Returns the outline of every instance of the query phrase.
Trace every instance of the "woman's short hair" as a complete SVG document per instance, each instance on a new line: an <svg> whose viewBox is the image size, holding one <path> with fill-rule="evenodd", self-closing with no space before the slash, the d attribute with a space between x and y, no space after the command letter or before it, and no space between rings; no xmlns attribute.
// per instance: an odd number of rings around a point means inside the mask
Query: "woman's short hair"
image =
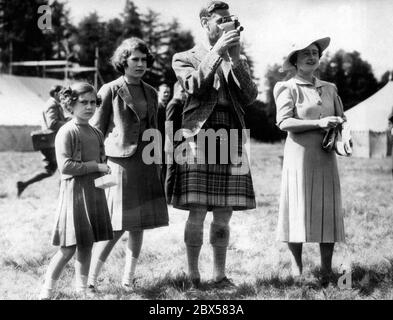
<svg viewBox="0 0 393 320"><path fill-rule="evenodd" d="M63 107L72 114L75 105L80 95L87 93L95 93L97 100L96 102L97 106L101 106L101 98L97 94L96 89L91 84L83 82L78 82L66 87L61 90L59 94L60 98L60 102Z"/></svg>
<svg viewBox="0 0 393 320"><path fill-rule="evenodd" d="M297 51L290 57L289 62L294 66L296 66L297 58L298 51ZM317 42L313 42L315 43L311 43L314 44L317 48L319 53L319 57L320 59L322 55L322 51L320 46Z"/></svg>
<svg viewBox="0 0 393 320"><path fill-rule="evenodd" d="M137 50L147 55L147 67L151 67L153 65L154 59L149 50L146 44L142 39L135 37L130 37L132 38L125 39L117 48L114 53L111 59L111 62L114 68L120 73L124 75L125 71L125 67L127 66L127 59Z"/></svg>

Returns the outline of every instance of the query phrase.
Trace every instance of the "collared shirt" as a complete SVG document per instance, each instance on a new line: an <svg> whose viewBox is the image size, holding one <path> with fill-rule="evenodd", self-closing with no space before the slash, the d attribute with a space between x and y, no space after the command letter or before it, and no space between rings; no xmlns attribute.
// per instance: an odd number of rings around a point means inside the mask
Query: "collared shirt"
<svg viewBox="0 0 393 320"><path fill-rule="evenodd" d="M63 109L58 101L52 97L50 97L47 101L44 108L42 115L43 115L43 129L49 129L57 132L70 118L66 118Z"/></svg>
<svg viewBox="0 0 393 320"><path fill-rule="evenodd" d="M277 83L274 89L274 96L276 103L277 113L276 118L278 126L284 119L291 118L310 120L314 120L333 115L344 117L342 102L337 93L337 87L333 84L314 77L312 83L297 76L287 81Z"/></svg>

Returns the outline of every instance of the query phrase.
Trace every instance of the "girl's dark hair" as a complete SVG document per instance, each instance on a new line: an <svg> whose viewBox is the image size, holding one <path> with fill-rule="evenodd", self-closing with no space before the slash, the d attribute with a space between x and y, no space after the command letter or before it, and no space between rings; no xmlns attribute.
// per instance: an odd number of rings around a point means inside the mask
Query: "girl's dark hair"
<svg viewBox="0 0 393 320"><path fill-rule="evenodd" d="M55 94L60 92L63 88L63 86L59 85L55 85L53 86L52 86L49 92L50 96L53 97L55 96Z"/></svg>
<svg viewBox="0 0 393 320"><path fill-rule="evenodd" d="M116 71L124 75L125 71L125 67L127 66L127 59L131 56L133 52L137 50L147 55L147 66L148 68L152 66L154 61L154 57L151 54L146 44L142 39L135 37L130 37L132 38L125 39L115 51L111 59L111 62Z"/></svg>
<svg viewBox="0 0 393 320"><path fill-rule="evenodd" d="M297 51L290 57L289 62L294 66L296 66L297 57L298 51ZM319 57L320 59L322 55L322 51L320 45L316 42L311 43L314 44L317 48L319 53Z"/></svg>
<svg viewBox="0 0 393 320"><path fill-rule="evenodd" d="M101 98L98 96L96 91L94 87L90 84L83 82L77 82L79 83L75 83L70 86L65 87L61 90L59 94L60 100L61 105L68 111L72 114L73 113L73 109L77 101L79 96L83 94L93 92L96 96L97 100L96 102L97 106L101 106Z"/></svg>

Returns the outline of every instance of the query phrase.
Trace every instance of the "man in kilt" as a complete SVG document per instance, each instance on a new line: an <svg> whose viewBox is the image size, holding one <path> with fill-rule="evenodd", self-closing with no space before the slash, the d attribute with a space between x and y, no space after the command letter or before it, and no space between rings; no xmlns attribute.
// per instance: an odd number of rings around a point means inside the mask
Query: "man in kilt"
<svg viewBox="0 0 393 320"><path fill-rule="evenodd" d="M203 224L208 211L213 211L213 220L210 226L210 240L213 250L214 265L213 272L213 282L217 287L234 286L233 282L226 277L225 269L227 248L229 243L229 223L233 212L256 208L252 180L244 145L244 134L245 128L244 109L256 99L258 93L257 86L252 80L246 58L240 54L240 28L236 17L230 15L228 3L220 1L210 1L200 12L200 22L206 33L206 43L199 44L189 50L174 55L172 65L178 79L187 94L187 99L183 109L182 120L182 142L177 149L186 146L185 161L179 161L175 152L176 170L172 201L174 207L190 211L185 227L184 240L186 244L189 276L194 287L199 287L200 275L198 265L199 255L203 241ZM215 132L211 140L211 132Z"/></svg>

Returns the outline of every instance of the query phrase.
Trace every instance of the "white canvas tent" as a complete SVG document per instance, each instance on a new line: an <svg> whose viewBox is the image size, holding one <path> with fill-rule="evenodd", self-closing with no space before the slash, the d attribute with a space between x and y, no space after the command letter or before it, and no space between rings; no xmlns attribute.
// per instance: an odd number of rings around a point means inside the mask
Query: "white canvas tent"
<svg viewBox="0 0 393 320"><path fill-rule="evenodd" d="M41 128L42 120L42 113L44 105L49 96L49 89L56 84L62 84L64 80L46 78L13 76L13 75L0 74L0 151L6 151L10 150L19 151L33 151L30 135L30 132Z"/></svg>
<svg viewBox="0 0 393 320"><path fill-rule="evenodd" d="M393 81L389 81L386 85L373 95L349 110L345 112L351 132L353 140L353 156L358 157L367 157L382 158L391 154L391 139L388 118L392 111L393 107Z"/></svg>

